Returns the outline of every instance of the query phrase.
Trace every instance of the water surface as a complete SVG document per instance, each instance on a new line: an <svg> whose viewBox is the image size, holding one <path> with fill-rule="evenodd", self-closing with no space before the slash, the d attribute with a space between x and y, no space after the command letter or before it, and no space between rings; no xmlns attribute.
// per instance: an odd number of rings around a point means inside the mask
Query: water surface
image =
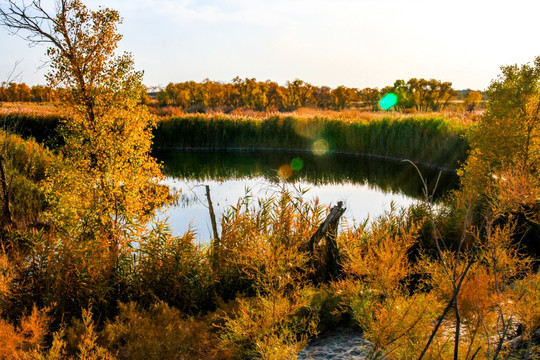
<svg viewBox="0 0 540 360"><path fill-rule="evenodd" d="M179 203L167 212L168 219L175 234L180 235L191 228L196 232L199 241L208 242L212 233L204 185L210 185L212 199L218 220L225 209L229 206L237 204L239 198L246 196L266 198L279 192L284 187L295 193L307 191L303 197L307 199L319 198L320 202L331 206L342 200L347 209L344 216L349 223L376 217L389 210L391 206L407 206L424 198L424 185L416 168L411 163L357 156L329 154L321 156L305 153L265 152L223 152L193 151L189 152L170 151L155 153L156 158L163 163L168 185L182 192ZM435 199L439 198L457 185L457 176L452 172L441 172L432 168L418 167L432 194L436 184Z"/></svg>

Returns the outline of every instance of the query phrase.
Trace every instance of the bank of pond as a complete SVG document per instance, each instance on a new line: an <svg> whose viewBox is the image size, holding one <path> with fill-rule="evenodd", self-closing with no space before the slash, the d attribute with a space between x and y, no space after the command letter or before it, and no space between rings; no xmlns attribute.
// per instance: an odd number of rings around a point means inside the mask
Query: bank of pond
<svg viewBox="0 0 540 360"><path fill-rule="evenodd" d="M424 181L433 200L438 201L457 187L458 178L455 172L438 170L430 167L416 167L409 162L383 159L371 157L336 154L315 155L309 152L223 151L199 150L195 151L154 151L153 155L163 164L163 171L167 178L166 182L170 189L180 191L180 196L175 206L165 212L174 234L180 236L190 229L195 232L199 241L206 242L212 238L211 220L209 216L206 186L211 194L217 219L232 207L237 206L238 200L246 197L251 198L252 207L261 199L273 197L286 189L308 200L317 198L321 204L330 205L342 201L346 209L344 217L350 221L372 220L395 207L406 207L424 199Z"/></svg>
<svg viewBox="0 0 540 360"><path fill-rule="evenodd" d="M321 155L329 153L358 154L400 160L407 159L414 162L439 168L454 170L466 158L468 143L465 137L467 126L439 115L430 116L426 115L390 116L371 120L356 120L311 116L277 115L260 118L219 114L210 115L202 114L192 114L178 117L160 118L154 131L154 148L161 150L172 149L178 150L191 149L232 150L303 151ZM31 136L51 146L56 146L61 141L55 130L59 123L61 117L48 115L5 114L0 116L0 125L26 137Z"/></svg>
<svg viewBox="0 0 540 360"><path fill-rule="evenodd" d="M435 199L454 188L457 181L453 171L439 173L439 168L454 168L466 151L463 129L443 119L384 119L366 123L314 118L277 117L264 120L195 116L161 121L156 129L154 153L169 179L200 183L261 178L278 187L267 199L242 198L221 217L221 231L207 244L198 243L192 230L176 237L165 223L157 222L143 232L125 236L130 242L118 247L111 246L110 238L94 238L84 231L76 236L37 220L46 207L41 191L48 167L56 155L36 142L13 135L4 136L5 149L12 154L11 172L22 179L14 187L16 204L35 204L36 219L28 219L26 227L4 227L0 257L0 331L7 340L0 345L0 358L86 359L293 359L319 334L348 325L367 340L359 344L369 358L405 359L418 358L475 358L477 354L491 358L529 358L540 351L539 338L540 275L533 265L539 256L526 248L526 236L537 242L538 224L528 223L526 228L503 217L473 220L457 201L440 207L418 201L404 209L390 209L369 222L342 224L319 231L331 214L349 204L305 199L284 186L306 181L313 185L346 183L396 192L415 200L423 198L423 177ZM19 118L20 129L54 147L54 119L33 118L33 128ZM386 157L430 164L416 167L409 161L389 161ZM342 155L365 149L370 156ZM85 218L74 223L85 231ZM370 132L369 146L360 142ZM29 217L26 213L13 213L14 217ZM442 161L443 152L454 162ZM31 206L13 206L26 212ZM273 151L245 151L254 148Z"/></svg>

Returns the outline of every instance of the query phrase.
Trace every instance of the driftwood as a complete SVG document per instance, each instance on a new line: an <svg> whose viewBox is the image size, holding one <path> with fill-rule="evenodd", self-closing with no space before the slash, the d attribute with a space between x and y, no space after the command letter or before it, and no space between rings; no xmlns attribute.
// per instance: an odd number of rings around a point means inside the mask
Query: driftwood
<svg viewBox="0 0 540 360"><path fill-rule="evenodd" d="M343 204L340 200L331 210L328 216L321 224L315 233L310 239L308 244L308 248L312 258L316 258L315 253L315 245L319 245L324 237L326 247L319 255L321 262L317 270L319 272L324 272L324 277L329 278L334 278L338 276L341 271L341 264L340 257L336 241L337 230L340 217L342 216L346 208L343 208Z"/></svg>
<svg viewBox="0 0 540 360"><path fill-rule="evenodd" d="M516 352L521 348L526 348L528 342L540 340L540 328L537 328L537 329L533 331L529 338L527 338L522 334L512 339L506 344L507 348L511 349L512 352Z"/></svg>

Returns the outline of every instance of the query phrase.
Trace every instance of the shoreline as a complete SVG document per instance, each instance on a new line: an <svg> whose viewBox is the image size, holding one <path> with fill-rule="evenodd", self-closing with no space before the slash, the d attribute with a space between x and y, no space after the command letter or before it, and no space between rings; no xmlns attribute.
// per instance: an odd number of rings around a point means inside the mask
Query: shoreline
<svg viewBox="0 0 540 360"><path fill-rule="evenodd" d="M246 152L270 152L293 153L313 154L312 150L300 148L264 147L193 147L171 146L154 146L151 151L176 151L180 152L184 151L197 152L210 152L214 151L235 152L239 153ZM330 150L322 155L339 155L355 157L373 158L391 161L400 162L410 161L417 165L424 167L447 172L457 173L457 168L453 169L435 164L423 162L416 162L406 158L389 156L388 155L368 154L344 151L335 151Z"/></svg>

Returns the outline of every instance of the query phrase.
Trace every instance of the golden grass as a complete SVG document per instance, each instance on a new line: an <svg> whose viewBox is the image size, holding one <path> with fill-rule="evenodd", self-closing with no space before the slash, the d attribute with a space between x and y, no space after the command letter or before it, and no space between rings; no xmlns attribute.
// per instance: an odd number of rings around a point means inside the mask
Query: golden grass
<svg viewBox="0 0 540 360"><path fill-rule="evenodd" d="M45 103L23 102L5 102L0 104L0 114L14 114L37 115L61 115L62 111L60 108L53 103Z"/></svg>
<svg viewBox="0 0 540 360"><path fill-rule="evenodd" d="M218 115L233 118L237 117L264 120L277 115L284 116L293 116L299 118L304 118L323 117L351 122L366 122L388 118L399 118L415 116L422 117L443 117L449 120L460 124L467 125L477 122L483 112L444 111L434 112L415 112L379 111L377 112L354 108L341 110L328 110L308 108L300 108L294 111L287 112L257 111L250 109L240 108L232 111L226 114L222 112L208 112L203 115L210 117ZM168 106L166 107L151 107L150 111L161 118L174 117L183 117L195 114L184 112L181 107Z"/></svg>
<svg viewBox="0 0 540 360"><path fill-rule="evenodd" d="M236 109L229 113L225 114L221 112L208 112L204 115L211 117L217 115L232 117L250 118L264 120L276 115L287 116L293 116L302 118L323 117L348 121L354 121L367 122L384 118L397 118L415 116L443 117L449 120L460 124L467 125L477 122L481 116L482 112L445 111L433 112L415 112L380 111L376 112L355 108L339 110L331 110L317 109L304 107L290 112L258 111L242 108ZM15 102L5 102L0 104L0 114L50 115L61 115L63 110L53 103ZM161 118L174 117L182 117L191 114L183 111L181 107L168 106L164 107L157 107L149 106L150 112Z"/></svg>

